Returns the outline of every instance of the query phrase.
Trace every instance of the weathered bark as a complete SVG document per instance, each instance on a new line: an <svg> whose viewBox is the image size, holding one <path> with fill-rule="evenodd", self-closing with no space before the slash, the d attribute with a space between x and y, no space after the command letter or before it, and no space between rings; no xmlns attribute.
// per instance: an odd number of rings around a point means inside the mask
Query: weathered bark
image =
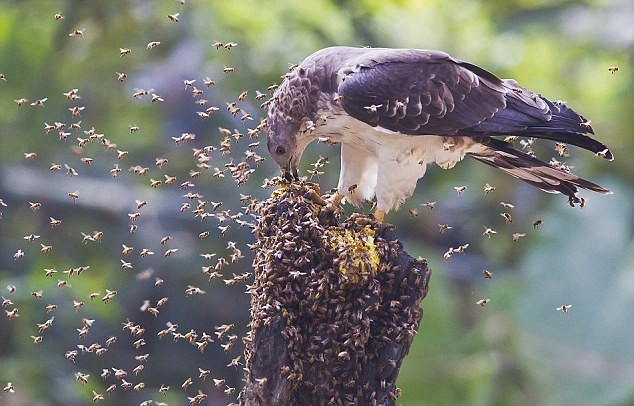
<svg viewBox="0 0 634 406"><path fill-rule="evenodd" d="M246 362L246 383L240 397L241 404L249 405L366 404L393 405L399 394L396 381L402 361L408 352L422 316L420 302L426 295L431 272L425 260L412 258L403 249L392 228L364 215L354 215L340 224L334 212L326 207L316 186L311 184L293 184L284 186L267 200L253 207L259 219L255 234L255 281L251 289L251 332L247 335Z"/></svg>

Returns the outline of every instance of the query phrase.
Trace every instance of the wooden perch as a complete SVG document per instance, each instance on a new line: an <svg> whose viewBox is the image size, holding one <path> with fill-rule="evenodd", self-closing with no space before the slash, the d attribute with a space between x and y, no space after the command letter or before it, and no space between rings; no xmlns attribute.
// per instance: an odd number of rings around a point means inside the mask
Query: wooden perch
<svg viewBox="0 0 634 406"><path fill-rule="evenodd" d="M339 225L338 217L320 196L317 184L285 184L268 199L253 206L260 220L254 232L256 237L254 267L256 280L251 288L251 330L246 337L246 384L240 396L240 404L247 405L365 404L393 405L399 394L396 382L401 363L408 352L422 316L421 301L427 293L431 272L424 259L413 259L403 249L392 228L364 215L355 214Z"/></svg>

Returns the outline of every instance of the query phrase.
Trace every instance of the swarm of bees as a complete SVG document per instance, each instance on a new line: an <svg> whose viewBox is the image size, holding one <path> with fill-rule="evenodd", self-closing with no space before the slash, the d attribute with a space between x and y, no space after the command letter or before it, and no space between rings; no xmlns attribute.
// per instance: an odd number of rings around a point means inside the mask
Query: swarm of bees
<svg viewBox="0 0 634 406"><path fill-rule="evenodd" d="M26 274L34 262L45 264L36 274L44 277L30 281L0 278L7 290L2 297L2 315L8 323L33 322L24 339L50 349L52 333L76 318L76 323L70 328L75 341L58 350L68 362L67 378L81 386L76 390L87 400L132 404L135 392L146 397L142 404L164 404L155 394L166 395L172 386L170 401L177 399L176 391L189 404L202 404L215 390L229 402L236 402L242 373L243 325L217 311L209 311L222 322L206 325L190 325L194 309L214 301L212 292L241 289L254 277L244 259L251 256L249 248L242 246L256 224L249 205L256 200L246 191L233 199L216 190L231 190L247 184L258 166L265 161L258 137L265 131L264 110L257 109L261 99L271 95L257 90L230 92L220 85L233 80L234 66L221 67L216 74L220 91L232 100L214 106L202 98L206 89L217 84L210 77L182 78L184 94L191 98L191 127L202 119L223 124L214 137L197 137L193 131L172 134L166 155L156 155L148 165L129 140L93 127L90 98L81 98L87 87L75 82L59 97L11 97L25 115L29 106L46 113L59 104L65 117L43 123L42 137L50 137L53 147L20 151L23 164L51 175L51 184L61 189L64 203L54 203L44 194L21 204L14 199L0 199L0 220L11 220L24 209L34 217L11 254L18 274ZM181 346L179 353L193 352L201 360L199 365L187 365L191 373L179 382L157 382L150 372L159 367L153 361L166 347ZM180 200L170 215L190 223L196 240L188 242L181 233L154 235L148 244L148 225L161 201ZM133 102L159 106L173 95L149 87L129 89L126 81L138 80L138 73L117 71L103 80ZM74 212L101 205L94 202L104 196L106 202L127 201L124 208L108 208L113 224L102 229L89 223L78 231ZM131 42L112 49L112 58L126 62L163 49L162 41ZM88 186L103 169L110 184L119 185L142 178L144 185L139 189L123 188L114 197ZM68 263L70 257L96 258L103 254L115 256L111 263ZM124 124L128 136L140 139L148 133L135 120ZM104 308L124 310L120 328L103 317ZM81 41L97 34L82 27L69 33L70 41ZM197 258L204 266L199 266L169 269L172 263L182 263L184 257ZM17 377L4 388L7 395L28 386ZM167 15L168 27L188 17L178 12ZM237 42L227 41L216 47L222 53L236 48ZM216 252L191 255L203 244ZM51 17L58 21L66 18L60 11ZM161 200L152 198L151 188L157 189ZM69 255L66 246L76 246L76 253ZM217 364L226 366L225 372L210 367ZM33 321L32 311L46 316ZM58 162L44 162L52 154ZM0 74L1 83L13 81ZM133 359L125 359L120 355L133 353ZM152 288L140 288L148 280ZM182 317L186 322L179 323L173 317ZM226 357L209 356L218 352ZM206 193L217 201L207 200ZM118 233L117 225L125 225ZM140 291L144 296L134 297Z"/></svg>
<svg viewBox="0 0 634 406"><path fill-rule="evenodd" d="M275 382L288 382L285 402L298 405L304 399L321 400L326 403L333 399L346 399L353 404L383 404L399 395L396 379L402 359L413 339L421 318L419 304L427 291L430 273L425 260L408 257L391 229L364 215L354 214L340 225L336 211L328 210L316 184L283 184L268 200L253 204L252 209L260 219L255 230L255 282L249 289L251 296L251 331L246 335L247 348L245 353L247 381L241 400L247 403L261 393L270 393ZM271 358L266 348L280 348L274 359L264 362L263 357ZM362 368L377 371L378 381L362 372Z"/></svg>
<svg viewBox="0 0 634 406"><path fill-rule="evenodd" d="M178 87L192 104L190 119L198 124L221 123L209 138L190 131L171 134L170 149L187 153L188 170L173 169L177 164L168 151L145 161L136 156L132 141L103 133L92 125L91 106L75 83L60 95L11 96L12 106L24 111L48 112L59 102L67 115L42 123L42 136L57 141L54 162L43 162L48 153L43 150L20 151L20 160L29 167L39 168L67 187L61 191L66 206L82 210L94 204L96 194L80 182L90 172L105 169L110 183L141 179L143 192L117 197L130 202L119 214L126 230L115 236L91 226L71 231L79 252L112 252L113 264L63 263L65 253L56 239L77 223L41 196L32 197L16 209L28 211L37 221L20 236L20 246L11 251L9 261L22 271L35 258L44 264L33 287L8 280L1 305L8 323L26 322L24 308L37 307L42 317L32 322L25 339L42 347L50 343L52 331L61 327L59 312L67 310L77 320L71 329L75 341L60 351L68 365L68 380L74 380L84 397L97 403L119 395L129 401L131 392L149 397L180 391L183 403L200 404L215 390L229 401L249 399L254 392L269 390L278 381L258 374L259 338L272 340L284 350L269 368L292 388L291 403L313 398L364 404L398 397L396 379L401 362L415 336L421 317L419 304L428 290L429 272L425 260L408 257L391 229L364 215L354 215L340 224L340 213L328 210L316 184L307 183L287 185L277 178L263 183L282 187L263 202L245 193L231 201L223 192L247 184L265 158L260 155L266 144L258 139L266 131L265 112L251 106L267 107L277 84L266 89L237 91L225 102L211 94L239 73L240 65L222 65L210 76L179 78ZM250 332L230 319L213 326L187 326L171 317L184 311L173 304L179 300L196 308L214 292L242 285L252 297ZM181 382L154 382L150 375L158 344L165 346L179 345L201 357L211 352L229 356L223 363L230 372L215 371L206 364L194 365ZM189 242L179 234L156 234L151 245L142 245L142 236L156 219L157 196L172 192L179 200L173 212L197 228ZM112 71L103 80L113 86L121 86L129 100L156 108L169 103L172 95L152 88L127 88L128 82L136 80L134 70ZM112 58L126 63L144 53L158 54L168 47L157 40L112 48ZM184 271L178 278L164 269L187 255L203 262L195 267L197 279ZM105 306L125 308L125 318L116 329L108 328L99 316ZM416 220L437 213L435 200L408 210ZM127 137L143 137L146 128L141 121L122 122ZM239 53L241 48L233 41L213 41L213 52ZM63 34L70 41L86 41L96 33L82 27ZM308 170L311 179L322 176L329 158L321 157ZM182 25L187 13L160 15L170 28ZM0 199L0 221L11 215L17 204ZM26 386L12 375L3 392L10 394ZM512 224L514 204L502 202L504 224ZM475 189L460 184L451 191L463 199ZM217 252L201 251L192 255L194 243L214 245ZM465 253L468 243L447 250L443 258ZM125 347L136 355L124 361L112 354ZM256 242L246 248L235 242L253 232ZM361 365L377 371L378 385L359 369ZM134 284L149 283L143 297L135 297ZM238 386L243 366L247 371L247 385L241 392ZM453 225L438 224L438 234L452 234ZM495 240L497 231L484 225L482 235ZM568 156L568 148L563 143L555 148L560 158ZM253 270L245 270L244 259L254 255ZM497 188L486 183L483 192L495 196ZM367 114L376 114L381 104L366 106ZM518 242L528 234L515 231L511 240ZM532 140L519 140L525 150L531 152ZM155 397L140 404L167 404ZM59 11L51 17L58 22L66 17ZM220 193L203 182L218 182ZM105 271L118 274L117 278L102 278ZM493 272L484 270L481 277L491 280ZM563 305L556 310L566 313L572 305ZM480 299L476 303L483 307L491 299ZM566 162L552 161L564 171ZM542 220L534 220L533 229L540 227ZM3 85L9 79L0 73ZM246 345L245 355L237 354Z"/></svg>

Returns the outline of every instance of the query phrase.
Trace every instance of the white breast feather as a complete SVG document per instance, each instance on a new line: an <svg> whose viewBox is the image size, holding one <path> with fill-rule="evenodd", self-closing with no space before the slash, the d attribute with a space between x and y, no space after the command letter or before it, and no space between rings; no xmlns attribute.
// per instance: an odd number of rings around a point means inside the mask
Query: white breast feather
<svg viewBox="0 0 634 406"><path fill-rule="evenodd" d="M434 162L445 169L451 168L464 157L466 152L476 143L469 137L446 137L431 135L412 136L400 134L381 127L372 127L347 115L329 115L324 124L318 127L314 135L318 137L323 137L342 144L341 169L338 191L346 196L346 200L357 206L364 199L370 199L375 195L377 200L377 209L387 212L397 207L413 194L418 179L424 176L427 164Z"/></svg>

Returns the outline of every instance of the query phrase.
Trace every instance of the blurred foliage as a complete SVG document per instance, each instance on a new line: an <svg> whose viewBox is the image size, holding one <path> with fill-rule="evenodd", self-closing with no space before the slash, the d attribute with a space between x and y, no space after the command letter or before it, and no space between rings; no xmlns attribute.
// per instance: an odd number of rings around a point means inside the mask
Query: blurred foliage
<svg viewBox="0 0 634 406"><path fill-rule="evenodd" d="M267 158L264 135L252 140L246 135L265 115L254 95L279 80L289 66L324 45L360 45L441 49L504 76L516 78L521 84L552 99L562 98L591 120L598 137L616 152L612 164L572 148L574 172L614 189L614 196L584 195L589 204L581 210L568 208L564 197L546 195L468 159L449 172L431 167L415 194L399 212L389 214L410 253L427 257L434 271L421 328L400 374L401 405L630 404L634 401L634 356L629 319L634 300L633 186L634 160L629 160L634 102L634 8L629 0L583 1L561 0L467 1L368 0L355 2L329 0L260 2L255 0L217 1L66 1L2 0L0 21L0 103L0 197L7 206L0 207L0 286L21 317L0 317L0 383L12 382L16 393L0 392L0 405L69 405L90 403L94 392L105 394L104 404L138 404L148 399L183 405L200 390L207 394L206 404L226 404L236 398L226 386L240 388L241 368L225 366L242 352L240 339L226 354L216 341L202 352L184 339L157 338L168 321L179 324L178 331L214 334L214 326L232 323L238 338L248 329L248 300L243 282L228 285L221 280L250 271L250 230L234 220L254 221L248 215L223 221L218 216L202 221L187 210L180 212L186 191L177 188L197 166L191 149L222 144L221 126L232 132L230 153L211 152L210 170L203 170L192 189L234 216L243 210L240 193L260 200L270 192L259 186L278 169L268 160L258 166L245 186L238 186L224 164L244 161L248 143L260 141L255 153ZM338 148L314 143L303 158L304 171L322 154L331 160L320 180L324 192L337 184ZM100 379L102 368L125 368L130 383L145 382L145 389L105 391L115 378ZM110 335L119 337L103 356L79 352L74 363L64 357L65 352L97 342L103 345ZM79 149L76 140L92 128L117 146L108 151L97 140ZM145 345L136 350L132 345L138 338L121 328L127 319L144 327ZM222 256L228 263L211 281L200 268L215 265ZM170 299L155 317L140 308L163 297ZM513 202L513 223L505 226L499 201ZM44 125L65 122L68 140L59 140L57 131L44 132ZM442 260L448 247L469 242L467 253ZM139 87L164 98L164 103L131 97ZM77 337L82 318L95 320L86 339ZM164 175L177 176L177 183L151 189L150 178L166 181ZM82 242L82 233L92 235L95 230L104 232L101 242ZM132 372L141 354L151 354L138 377ZM172 138L186 132L196 134L194 141L175 144ZM220 109L205 121L195 113L213 105ZM550 143L542 143L537 152L546 159L555 154ZM203 94L194 98L184 79L193 79ZM64 269L90 266L82 275L69 278ZM138 176L127 169L136 165L150 168L148 176ZM51 328L39 334L37 324L55 315ZM199 286L207 294L186 296L187 285ZM68 100L62 93L76 88L82 99ZM101 303L107 289L119 292L108 304ZM489 239L482 235L484 224L499 231ZM234 101L241 110L234 119L226 107ZM213 47L215 41L238 43L232 49ZM75 373L90 374L86 386L76 380ZM562 304L574 304L566 315L554 310ZM64 220L58 228L49 227L49 216ZM85 106L80 117L71 117L72 106ZM437 225L448 223L455 228L441 235ZM458 197L452 186L467 185L467 192ZM34 100L48 98L43 108L29 106ZM136 248L130 256L122 255L122 244ZM170 163L159 169L154 158L165 157ZM483 184L494 184L496 191L484 195ZM482 279L483 268L493 271L493 280ZM483 309L474 303L484 297L492 299ZM511 233L524 232L526 237L513 243ZM142 248L152 249L156 255L139 257ZM142 215L132 224L127 214L139 211ZM40 252L40 243L54 246L48 254ZM56 303L59 309L47 315L44 307ZM68 130L68 125L81 120L81 130ZM428 200L438 202L433 210L420 205ZM45 267L59 271L51 278L44 276ZM67 177L64 163L80 174ZM208 379L200 378L198 367L210 371ZM173 238L164 247L158 241L167 234ZM63 166L59 172L48 171L52 162ZM75 203L67 194L77 190L81 194ZM116 72L125 72L128 80L119 83ZM211 88L202 84L207 76L216 82ZM147 206L137 210L136 199L148 201ZM40 202L40 210L30 210L28 202ZM230 259L236 253L231 240L245 257ZM122 169L117 177L109 173L116 164ZM166 395L159 394L160 385L171 386ZM121 260L132 263L133 269L123 270ZM155 49L145 48L150 41L161 41ZM210 101L203 107L194 102L201 97ZM29 336L41 336L43 342L35 345ZM237 99L245 89L250 93L243 102ZM82 164L81 157L94 158L91 165ZM168 248L179 249L167 258L163 254ZM212 378L227 380L217 389ZM246 111L255 120L239 120ZM133 50L120 58L120 47ZM232 225L224 236L217 228ZM33 152L38 156L27 161L24 154ZM532 225L538 218L544 221L536 230ZM179 12L177 23L166 17ZM180 387L191 376L192 387ZM200 253L217 254L207 261ZM13 100L29 98L21 107ZM118 160L116 149L128 152ZM211 175L223 169L224 179ZM31 243L23 237L41 235ZM73 310L73 300L85 303ZM25 257L13 260L19 249ZM157 276L166 282L155 287ZM59 279L71 286L57 287ZM41 291L42 300L30 293Z"/></svg>

